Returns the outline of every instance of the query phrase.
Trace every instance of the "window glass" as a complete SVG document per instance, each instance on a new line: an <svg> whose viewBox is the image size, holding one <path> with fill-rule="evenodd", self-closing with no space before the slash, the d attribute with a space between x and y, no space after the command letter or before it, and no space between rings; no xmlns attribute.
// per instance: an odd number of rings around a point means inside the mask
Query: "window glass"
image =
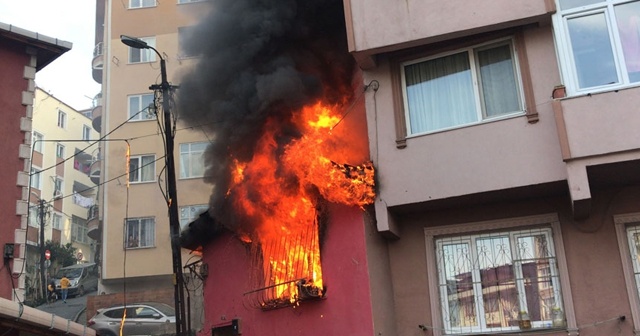
<svg viewBox="0 0 640 336"><path fill-rule="evenodd" d="M551 328L553 321L552 311L563 310L559 284L559 278L554 251L551 245L551 230L546 228L442 238L436 240L436 250L443 321L447 333L505 332L506 331L518 331L525 315L533 329Z"/></svg>
<svg viewBox="0 0 640 336"><path fill-rule="evenodd" d="M409 134L420 134L479 122L487 118L514 113L520 113L524 111L520 94L520 83L517 76L516 65L511 42L507 41L491 45L469 49L453 54L417 62L405 63L403 72L404 80L405 108L407 112L408 128ZM481 85L474 85L478 80Z"/></svg>
<svg viewBox="0 0 640 336"><path fill-rule="evenodd" d="M184 206L180 208L180 221L181 229L197 218L198 216L208 209L208 205L204 204L202 205L198 205Z"/></svg>
<svg viewBox="0 0 640 336"><path fill-rule="evenodd" d="M180 144L180 178L191 178L204 176L204 152L208 144L207 142L200 142L198 143L192 143Z"/></svg>
<svg viewBox="0 0 640 336"><path fill-rule="evenodd" d="M150 107L154 102L154 95L150 93L148 94L133 95L128 97L128 101L129 117L131 121L155 119L155 115Z"/></svg>
<svg viewBox="0 0 640 336"><path fill-rule="evenodd" d="M618 81L614 57L605 16L602 12L601 13L578 17L567 20L567 23L579 86L581 88L585 88L617 83Z"/></svg>
<svg viewBox="0 0 640 336"><path fill-rule="evenodd" d="M64 151L65 147L62 144L58 143L56 145L56 157L60 158L64 158L65 153Z"/></svg>
<svg viewBox="0 0 640 336"><path fill-rule="evenodd" d="M57 126L61 128L66 128L66 113L62 111L61 112L59 109L58 114Z"/></svg>
<svg viewBox="0 0 640 336"><path fill-rule="evenodd" d="M129 248L150 247L154 246L155 232L155 222L154 218L137 218L133 219L127 219L126 224L125 248Z"/></svg>
<svg viewBox="0 0 640 336"><path fill-rule="evenodd" d="M52 225L53 229L57 229L60 230L62 226L62 216L58 214L53 214L52 219Z"/></svg>
<svg viewBox="0 0 640 336"><path fill-rule="evenodd" d="M86 125L83 125L83 128L82 139L86 141L89 141L91 137L91 128Z"/></svg>
<svg viewBox="0 0 640 336"><path fill-rule="evenodd" d="M615 11L622 49L628 75L631 83L640 82L640 2L633 2L620 5L615 7Z"/></svg>
<svg viewBox="0 0 640 336"><path fill-rule="evenodd" d="M559 0L560 6L562 10L569 9L584 6L597 3L603 1L601 0Z"/></svg>
<svg viewBox="0 0 640 336"><path fill-rule="evenodd" d="M32 134L32 142L33 150L42 153L43 151L43 142L44 136L41 134L37 132L33 131Z"/></svg>
<svg viewBox="0 0 640 336"><path fill-rule="evenodd" d="M133 63L154 62L156 55L152 49L140 49L129 47L129 63ZM146 38L138 38L147 43L150 47L155 47L155 37L150 37Z"/></svg>
<svg viewBox="0 0 640 336"><path fill-rule="evenodd" d="M30 175L31 183L31 187L35 189L41 190L42 189L41 182L41 170L37 168L33 167L31 169L31 177Z"/></svg>
<svg viewBox="0 0 640 336"><path fill-rule="evenodd" d="M155 180L155 155L146 155L144 156L138 156L130 157L129 166L129 182L146 182Z"/></svg>
<svg viewBox="0 0 640 336"><path fill-rule="evenodd" d="M554 18L556 37L565 84L569 95L616 89L631 85L640 81L640 1L613 0L585 1L566 1L559 0L560 10Z"/></svg>
<svg viewBox="0 0 640 336"><path fill-rule="evenodd" d="M130 4L129 8L136 8L151 7L156 6L156 0L130 0Z"/></svg>

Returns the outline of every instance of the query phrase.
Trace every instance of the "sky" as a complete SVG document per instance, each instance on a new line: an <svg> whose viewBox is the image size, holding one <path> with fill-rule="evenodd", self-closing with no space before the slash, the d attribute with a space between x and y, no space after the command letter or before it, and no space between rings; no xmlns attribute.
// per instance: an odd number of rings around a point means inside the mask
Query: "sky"
<svg viewBox="0 0 640 336"><path fill-rule="evenodd" d="M71 50L63 54L36 74L36 85L53 96L77 110L92 108L92 99L101 89L100 85L93 80L91 65L95 43L95 0L0 0L0 22L12 25L55 38L73 43Z"/></svg>

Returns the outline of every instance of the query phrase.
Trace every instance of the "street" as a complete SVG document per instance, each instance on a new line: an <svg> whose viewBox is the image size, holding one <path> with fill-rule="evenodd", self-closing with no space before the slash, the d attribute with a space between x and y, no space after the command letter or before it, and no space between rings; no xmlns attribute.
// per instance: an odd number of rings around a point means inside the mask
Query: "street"
<svg viewBox="0 0 640 336"><path fill-rule="evenodd" d="M81 324L86 325L87 317L85 316L86 302L87 295L95 295L95 291L92 292L87 292L84 296L69 298L68 297L65 304L61 299L53 303L38 306L37 309L54 314L61 317Z"/></svg>

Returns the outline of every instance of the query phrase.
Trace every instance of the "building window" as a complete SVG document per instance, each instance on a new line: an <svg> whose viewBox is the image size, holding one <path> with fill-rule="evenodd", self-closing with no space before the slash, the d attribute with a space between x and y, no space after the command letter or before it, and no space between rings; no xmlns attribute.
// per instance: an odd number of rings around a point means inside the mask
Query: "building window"
<svg viewBox="0 0 640 336"><path fill-rule="evenodd" d="M183 27L178 27L178 31L179 55L183 58L192 57L196 55L191 54L186 46L186 42L189 38L192 32L193 28L192 26L187 26ZM197 1L183 1L179 3L197 2L202 1L201 0Z"/></svg>
<svg viewBox="0 0 640 336"><path fill-rule="evenodd" d="M155 231L155 218L132 218L126 220L126 230L125 247L127 248L154 247Z"/></svg>
<svg viewBox="0 0 640 336"><path fill-rule="evenodd" d="M63 195L64 187L64 183L62 178L56 176L54 179L54 190L53 195L54 199L61 198L62 198L64 194Z"/></svg>
<svg viewBox="0 0 640 336"><path fill-rule="evenodd" d="M89 126L85 125L83 125L82 135L82 139L85 141L90 141L91 135L91 129Z"/></svg>
<svg viewBox="0 0 640 336"><path fill-rule="evenodd" d="M42 190L42 185L41 170L38 168L32 167L30 173L31 174L30 178L31 184L31 188L35 189Z"/></svg>
<svg viewBox="0 0 640 336"><path fill-rule="evenodd" d="M56 146L56 157L59 158L64 158L65 154L65 148L63 144L57 143Z"/></svg>
<svg viewBox="0 0 640 336"><path fill-rule="evenodd" d="M565 0L559 0L559 10L554 22L562 68L569 94L617 88L640 82L640 56L638 44L640 40L640 1L616 0L593 0L587 1Z"/></svg>
<svg viewBox="0 0 640 336"><path fill-rule="evenodd" d="M156 6L156 0L130 0L129 3L129 8L137 8L152 7Z"/></svg>
<svg viewBox="0 0 640 336"><path fill-rule="evenodd" d="M72 216L72 223L71 238L72 242L77 242L85 244L89 244L89 238L87 234L88 230L87 223L85 219L76 216Z"/></svg>
<svg viewBox="0 0 640 336"><path fill-rule="evenodd" d="M199 142L197 143L190 143L180 144L180 164L181 168L180 173L180 178L187 178L204 177L204 152L208 143L206 142Z"/></svg>
<svg viewBox="0 0 640 336"><path fill-rule="evenodd" d="M188 206L184 206L180 208L180 224L181 230L187 225L193 221L201 214L207 210L209 206L207 205L192 205Z"/></svg>
<svg viewBox="0 0 640 336"><path fill-rule="evenodd" d="M155 180L155 155L146 155L142 156L134 156L130 157L129 166L129 182L135 183L140 182L147 182Z"/></svg>
<svg viewBox="0 0 640 336"><path fill-rule="evenodd" d="M52 216L52 228L54 229L61 230L62 224L62 216L56 213L55 212Z"/></svg>
<svg viewBox="0 0 640 336"><path fill-rule="evenodd" d="M39 227L39 205L31 205L29 208L29 218L28 222L29 226L35 227Z"/></svg>
<svg viewBox="0 0 640 336"><path fill-rule="evenodd" d="M154 108L150 108L154 103L154 94L140 94L138 95L134 95L128 96L128 114L131 121L135 121L155 119Z"/></svg>
<svg viewBox="0 0 640 336"><path fill-rule="evenodd" d="M631 313L634 321L640 320L640 213L627 214L615 215L614 219L619 248L627 294L630 303Z"/></svg>
<svg viewBox="0 0 640 336"><path fill-rule="evenodd" d="M477 123L487 120L523 112L524 111L520 79L517 70L517 62L512 41L510 39L465 49L443 55L402 63L402 77L404 101L407 124L407 134L412 135L425 133Z"/></svg>
<svg viewBox="0 0 640 336"><path fill-rule="evenodd" d="M44 136L40 133L33 131L32 134L32 142L33 150L40 153L43 153L43 142Z"/></svg>
<svg viewBox="0 0 640 336"><path fill-rule="evenodd" d="M140 49L129 47L129 63L135 63L154 62L156 55L154 51L150 49ZM150 47L155 47L155 37L149 37L145 38L138 38L147 43Z"/></svg>
<svg viewBox="0 0 640 336"><path fill-rule="evenodd" d="M429 282L438 285L430 287L431 302L436 327L442 327L436 334L501 333L520 330L527 320L532 329L547 329L559 327L574 329L576 324L570 294L563 294L570 290L559 222L554 214L479 223L462 224L455 227L435 227L425 229L427 241L427 257L435 262L428 261L428 272L432 272Z"/></svg>
<svg viewBox="0 0 640 336"><path fill-rule="evenodd" d="M66 113L60 110L58 110L58 113L57 126L64 129L66 128L67 118L67 117Z"/></svg>

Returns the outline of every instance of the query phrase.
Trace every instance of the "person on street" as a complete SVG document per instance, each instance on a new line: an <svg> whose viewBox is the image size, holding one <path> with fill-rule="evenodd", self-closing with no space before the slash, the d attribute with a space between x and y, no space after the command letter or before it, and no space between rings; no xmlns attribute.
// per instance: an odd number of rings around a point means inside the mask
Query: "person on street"
<svg viewBox="0 0 640 336"><path fill-rule="evenodd" d="M48 284L47 288L48 292L48 300L49 304L50 304L54 303L57 299L57 297L55 291L55 283L53 280Z"/></svg>
<svg viewBox="0 0 640 336"><path fill-rule="evenodd" d="M66 300L68 292L68 288L70 284L70 282L66 275L66 274L60 279L61 294L63 302L66 303Z"/></svg>

